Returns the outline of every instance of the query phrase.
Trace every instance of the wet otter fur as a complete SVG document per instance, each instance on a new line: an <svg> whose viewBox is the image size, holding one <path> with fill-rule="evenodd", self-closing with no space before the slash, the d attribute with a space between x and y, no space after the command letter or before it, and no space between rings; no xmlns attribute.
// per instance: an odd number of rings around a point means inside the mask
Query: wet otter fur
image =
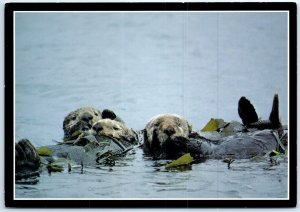
<svg viewBox="0 0 300 212"><path fill-rule="evenodd" d="M170 158L177 157L177 152L181 150L176 148L176 141L181 140L188 141L190 133L191 133L190 128L188 123L182 116L175 114L161 114L163 115L158 115L152 118L147 124L144 130L144 143L143 148L146 153L158 157L163 158L165 157Z"/></svg>
<svg viewBox="0 0 300 212"><path fill-rule="evenodd" d="M107 109L102 111L91 107L83 107L69 113L65 118L63 122L64 136L64 141L60 142L56 145L50 145L45 147L51 150L53 157L49 157L52 161L56 157L60 157L63 155L69 155L70 151L73 154L75 150L81 152L83 156L85 154L85 150L81 149L90 142L101 143L104 139L106 143L112 141L113 143L111 147L114 150L118 152L126 151L132 148L132 145L137 143L137 137L134 131L128 128L119 117L117 117L113 111ZM32 145L30 141L26 139L23 139L15 144L15 175L17 180L28 178L39 175L41 160L44 155L39 155L37 149ZM92 155L87 155L87 163L90 158L96 159ZM98 146L96 144L94 152L96 151ZM91 144L89 148L94 148Z"/></svg>
<svg viewBox="0 0 300 212"><path fill-rule="evenodd" d="M77 136L82 132L91 129L91 128L94 123L102 118L102 114L100 110L90 107L81 107L83 108L79 108L74 111L70 112L64 119L63 124L64 136L64 140L68 140L73 139Z"/></svg>
<svg viewBox="0 0 300 212"><path fill-rule="evenodd" d="M26 177L30 177L39 176L40 158L36 150L29 140L25 139L23 139L16 143L15 148L15 164L16 180L22 179L22 178Z"/></svg>
<svg viewBox="0 0 300 212"><path fill-rule="evenodd" d="M135 144L137 143L137 136L135 132L124 124L118 121L113 120L109 119L101 119L94 123L93 127L92 125L91 134L101 136L106 136L118 139L123 139L130 142L130 143Z"/></svg>
<svg viewBox="0 0 300 212"><path fill-rule="evenodd" d="M81 107L83 108L79 108L74 111L70 112L64 119L63 124L64 136L64 140L70 140L74 139L83 132L90 130L93 125L98 121L103 118L107 119L111 119L113 120L117 118L116 114L113 111L106 109L101 112L100 110L92 107Z"/></svg>
<svg viewBox="0 0 300 212"><path fill-rule="evenodd" d="M200 158L213 158L218 159L232 154L235 158L249 158L258 155L264 155L266 152L274 150L278 145L277 137L282 137L283 129L279 117L279 101L278 94L274 94L272 109L268 120L264 121L259 120L256 112L250 101L244 97L241 97L238 104L238 111L243 123L246 127L245 131L233 131L230 136L222 137L217 141L202 137L197 132L191 132L187 121L181 116L170 114L159 115L151 119L147 124L144 131L144 152L149 155L159 159L172 159L180 156L186 153L190 153L194 156ZM250 130L250 132L247 131L251 128L256 128Z"/></svg>

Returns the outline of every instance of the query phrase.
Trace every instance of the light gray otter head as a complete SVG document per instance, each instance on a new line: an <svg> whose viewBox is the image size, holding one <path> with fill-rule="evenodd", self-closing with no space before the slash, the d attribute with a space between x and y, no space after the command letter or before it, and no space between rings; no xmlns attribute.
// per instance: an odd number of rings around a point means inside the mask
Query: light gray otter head
<svg viewBox="0 0 300 212"><path fill-rule="evenodd" d="M120 140L124 140L129 142L133 144L136 144L138 140L137 137L136 133L131 129L127 127L124 123L110 119L101 119L96 122L93 125L91 129L91 134L101 136L105 136L113 138Z"/></svg>
<svg viewBox="0 0 300 212"><path fill-rule="evenodd" d="M176 146L176 141L181 140L188 141L190 133L191 133L189 125L187 121L181 116L174 114L164 114L153 117L148 123L145 128L144 133L144 150L145 152L155 156L172 158L173 153L178 153L178 150L175 150Z"/></svg>
<svg viewBox="0 0 300 212"><path fill-rule="evenodd" d="M92 125L96 122L102 118L102 114L100 110L90 107L81 107L83 108L79 108L74 111L70 112L65 118L63 122L64 138L64 140L69 140L74 139L83 132L88 130L91 129Z"/></svg>

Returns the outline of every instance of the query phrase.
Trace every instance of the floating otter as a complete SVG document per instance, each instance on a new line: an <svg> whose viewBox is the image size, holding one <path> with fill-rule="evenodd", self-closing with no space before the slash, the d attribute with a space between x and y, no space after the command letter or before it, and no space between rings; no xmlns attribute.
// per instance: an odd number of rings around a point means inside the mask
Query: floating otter
<svg viewBox="0 0 300 212"><path fill-rule="evenodd" d="M172 149L173 145L172 142L175 142L177 140L188 140L190 132L189 124L183 117L175 114L163 114L154 117L148 122L145 128L144 133L144 151L148 154L157 156L162 157L162 154L164 154L164 157L171 157L176 150Z"/></svg>
<svg viewBox="0 0 300 212"><path fill-rule="evenodd" d="M219 141L212 140L208 137L204 137L195 132L191 132L187 121L181 116L169 114L160 115L151 119L146 126L144 132L144 149L145 153L154 156L154 158L159 158L174 159L186 153L191 153L194 157L211 158L223 158L229 155L239 159L248 158L259 155L263 155L268 152L278 148L278 138L281 137L283 132L279 117L279 103L278 94L274 95L272 110L269 119L264 121L258 120L258 117L254 108L250 101L244 97L239 98L238 111L243 123L245 126L238 127L230 128L229 126L234 124L229 123L224 126L233 130L230 134L230 136L220 137ZM249 132L249 128L253 128ZM235 129L239 129L239 131L235 131Z"/></svg>
<svg viewBox="0 0 300 212"><path fill-rule="evenodd" d="M117 117L113 111L105 109L101 114L100 110L89 107L84 108L80 108L68 114L64 120L63 124L64 134L64 141L60 142L56 145L50 145L36 149L29 140L23 139L15 144L15 154L16 180L17 180L34 176L39 173L40 164L53 163L59 158L66 159L66 161L72 161L78 164L85 165L97 165L102 157L109 151L109 155L121 155L127 152L133 148L133 144L137 144L137 137L134 131L130 129ZM47 168L52 167L47 164Z"/></svg>
<svg viewBox="0 0 300 212"><path fill-rule="evenodd" d="M94 123L102 118L102 114L100 110L90 107L83 107L69 113L64 119L63 124L64 136L64 140L68 140L73 139L81 133L81 132L85 131L90 130L92 126Z"/></svg>
<svg viewBox="0 0 300 212"><path fill-rule="evenodd" d="M101 119L94 123L91 130L91 134L101 136L105 136L112 137L118 139L123 139L131 143L136 144L137 140L137 134L131 129L130 129L124 124L118 121L113 120L109 119Z"/></svg>
<svg viewBox="0 0 300 212"><path fill-rule="evenodd" d="M101 112L101 111L92 107L81 107L83 108L79 108L74 111L70 112L65 118L63 122L64 138L64 140L69 140L74 139L80 134L85 131L90 130L94 123L100 120L101 119L110 119L114 120L118 118L114 112L110 110L106 109Z"/></svg>
<svg viewBox="0 0 300 212"><path fill-rule="evenodd" d="M238 131L233 131L233 135L221 138L219 141L214 141L208 138L204 138L197 133L192 131L188 123L182 116L171 114L165 114L157 116L151 119L146 126L144 133L144 144L143 148L146 154L153 156L158 159L171 159L180 157L185 153L190 153L195 158L210 158L221 159L229 155L234 158L249 158L255 156L262 155L279 147L284 148L278 141L280 137L284 137L282 128L279 117L279 102L278 95L275 93L272 109L269 120L265 121L258 120L256 112L252 104L244 97L240 98L238 109L239 114L245 127L231 129L243 129ZM75 162L82 165L92 165L100 162L111 155L122 155L129 151L137 141L137 135L119 120L113 111L107 110L102 111L87 107L89 108L81 108L67 115L63 123L64 135L64 141L57 145L51 145L46 147L47 150L46 155L39 153L28 140L24 139L15 144L15 156L16 180L32 176L37 176L40 168L41 160L51 163L55 162L55 158L64 158ZM254 128L258 129L247 132L249 128ZM229 124L227 124L222 127L228 129Z"/></svg>

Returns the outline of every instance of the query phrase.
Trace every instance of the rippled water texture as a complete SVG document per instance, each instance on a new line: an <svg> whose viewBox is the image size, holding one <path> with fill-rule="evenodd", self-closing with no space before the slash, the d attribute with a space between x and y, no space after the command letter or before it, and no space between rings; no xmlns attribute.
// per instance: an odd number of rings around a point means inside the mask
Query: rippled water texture
<svg viewBox="0 0 300 212"><path fill-rule="evenodd" d="M59 140L63 137L62 122L67 113L81 106L93 106L101 109L110 108L123 118L129 127L140 130L152 116L163 113L175 113L183 115L192 125L194 130L200 130L210 118L222 118L227 121L238 120L237 103L241 96L247 96L255 106L259 116L266 119L269 115L274 92L279 92L281 121L288 124L287 107L288 94L287 87L288 76L287 65L287 13L280 12L228 13L155 13L151 12L145 13L30 13L18 12L15 16L15 121L16 125L15 132L16 140L27 137L36 146L53 144L52 140ZM154 162L144 157L142 151L138 148L135 154L130 156L110 171L106 169L85 169L83 174L75 172L49 175L43 172L38 185L16 185L16 197L53 198L67 197L90 198L137 198L144 197L175 198L287 198L287 161L282 161L278 166L270 167L268 162L251 162L247 160L235 161L230 170L222 161L210 160L200 164L194 164L192 170L183 172L170 172L158 171L154 166Z"/></svg>

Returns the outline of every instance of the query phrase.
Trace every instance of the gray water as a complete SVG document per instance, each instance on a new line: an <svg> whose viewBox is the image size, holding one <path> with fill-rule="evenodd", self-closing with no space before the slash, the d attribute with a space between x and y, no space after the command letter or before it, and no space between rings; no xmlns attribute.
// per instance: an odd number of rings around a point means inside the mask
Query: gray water
<svg viewBox="0 0 300 212"><path fill-rule="evenodd" d="M113 110L132 128L138 130L143 129L148 120L155 115L165 113L174 113L182 115L192 124L194 130L198 131L212 118L222 118L227 121L240 120L237 111L237 102L241 96L246 96L254 105L260 117L267 119L270 112L274 92L279 92L281 121L288 125L288 77L287 14L278 12L258 13L154 13L28 13L17 12L15 18L15 124L15 139L28 138L36 146L53 144L53 140L61 140L63 136L62 123L64 118L70 111L83 106L92 106L102 109L108 108ZM37 185L16 185L16 197L21 198L185 198L285 198L288 194L287 181L288 171L288 161L282 161L279 165L270 168L267 162L254 163L247 160L235 161L231 170L222 161L210 160L200 164L194 164L191 171L179 172L157 171L153 161L143 157L142 150L137 149L135 154L128 157L111 171L104 169L85 169L83 175L79 172L54 174L43 173Z"/></svg>

